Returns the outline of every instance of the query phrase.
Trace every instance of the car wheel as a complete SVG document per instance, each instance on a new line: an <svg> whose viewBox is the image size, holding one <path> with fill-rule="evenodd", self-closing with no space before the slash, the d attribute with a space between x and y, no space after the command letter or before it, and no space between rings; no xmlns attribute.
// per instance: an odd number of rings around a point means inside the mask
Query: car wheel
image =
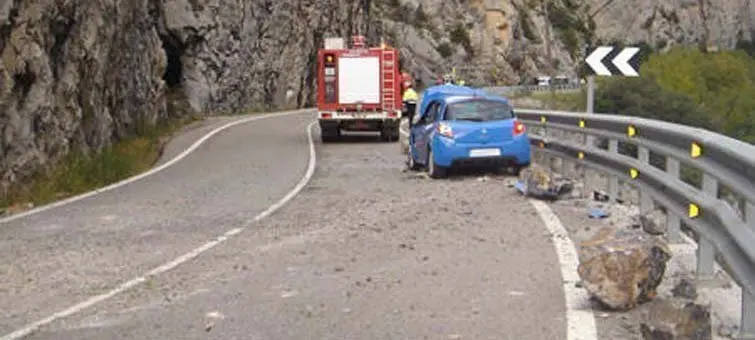
<svg viewBox="0 0 755 340"><path fill-rule="evenodd" d="M410 171L415 171L419 170L420 167L419 166L416 162L414 158L411 153L411 149L409 149L409 151L407 153L407 165Z"/></svg>
<svg viewBox="0 0 755 340"><path fill-rule="evenodd" d="M428 159L427 163L428 171L428 175L432 178L441 178L446 176L446 169L437 165L434 158L434 153L431 148L428 151Z"/></svg>

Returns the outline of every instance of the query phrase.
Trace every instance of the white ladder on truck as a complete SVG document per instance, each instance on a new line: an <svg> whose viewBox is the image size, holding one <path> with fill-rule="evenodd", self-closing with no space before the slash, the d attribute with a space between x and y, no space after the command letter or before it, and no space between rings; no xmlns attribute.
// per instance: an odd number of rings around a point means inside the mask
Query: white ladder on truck
<svg viewBox="0 0 755 340"><path fill-rule="evenodd" d="M382 53L383 60L381 64L382 76L382 93L383 109L390 112L395 110L395 90L396 84L395 75L395 65L396 61L395 58L396 54L394 50L384 50Z"/></svg>

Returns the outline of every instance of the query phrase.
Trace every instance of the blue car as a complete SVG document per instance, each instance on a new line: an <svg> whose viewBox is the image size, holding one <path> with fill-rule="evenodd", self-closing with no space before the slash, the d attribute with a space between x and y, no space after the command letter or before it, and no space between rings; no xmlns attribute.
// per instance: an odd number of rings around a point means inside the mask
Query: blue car
<svg viewBox="0 0 755 340"><path fill-rule="evenodd" d="M518 174L521 169L530 165L531 151L530 143L524 124L517 119L512 106L506 98L489 95L481 91L461 86L443 85L428 88L423 94L409 133L409 148L407 162L410 169L415 170L426 167L431 178L445 177L449 168L472 165L504 167L511 168Z"/></svg>

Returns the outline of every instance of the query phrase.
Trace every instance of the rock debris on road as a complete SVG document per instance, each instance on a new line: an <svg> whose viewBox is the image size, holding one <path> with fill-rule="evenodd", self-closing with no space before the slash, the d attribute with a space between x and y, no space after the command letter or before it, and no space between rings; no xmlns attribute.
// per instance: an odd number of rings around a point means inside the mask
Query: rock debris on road
<svg viewBox="0 0 755 340"><path fill-rule="evenodd" d="M382 143L366 138L338 144L317 145L318 163L315 176L309 186L285 207L220 246L179 267L81 313L49 325L32 335L31 339L385 339L565 339L566 322L559 264L548 234L533 208L500 181L478 181L475 175L435 182L402 170L404 158L393 143ZM3 292L2 309L12 311L15 317L4 317L0 327L5 333L141 273L246 221L293 186L306 168L306 144L302 130L312 115L267 120L231 129L199 149L187 159L146 181L48 213L44 213L0 229L6 239L19 234L13 246L2 246L3 258L17 259L1 266L25 271L13 277L14 293ZM61 274L79 273L80 277L50 277L51 266L58 265ZM62 227L42 229L54 223ZM116 216L109 222L102 216ZM22 283L30 277L30 287Z"/></svg>

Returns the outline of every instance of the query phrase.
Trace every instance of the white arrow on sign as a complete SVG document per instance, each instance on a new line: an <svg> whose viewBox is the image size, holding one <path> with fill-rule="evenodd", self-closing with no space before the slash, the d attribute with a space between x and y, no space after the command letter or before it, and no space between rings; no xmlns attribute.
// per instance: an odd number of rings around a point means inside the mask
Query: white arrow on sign
<svg viewBox="0 0 755 340"><path fill-rule="evenodd" d="M613 50L613 47L605 46L600 46L593 51L585 60L587 64L591 67L596 74L602 76L610 76L611 72L605 67L601 61Z"/></svg>
<svg viewBox="0 0 755 340"><path fill-rule="evenodd" d="M637 72L628 62L633 56L639 52L639 48L635 47L627 47L620 52L613 60L612 63L626 76L640 76Z"/></svg>

